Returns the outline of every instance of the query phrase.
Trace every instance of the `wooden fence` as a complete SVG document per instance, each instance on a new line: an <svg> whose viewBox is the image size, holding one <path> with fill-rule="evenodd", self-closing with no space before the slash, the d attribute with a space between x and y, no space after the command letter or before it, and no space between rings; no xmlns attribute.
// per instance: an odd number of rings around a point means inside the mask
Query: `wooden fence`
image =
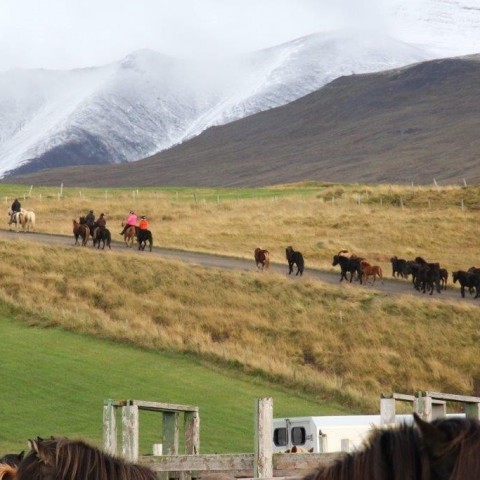
<svg viewBox="0 0 480 480"><path fill-rule="evenodd" d="M162 480L196 478L215 473L221 473L233 477L260 478L287 477L293 479L301 478L307 473L322 464L328 464L344 453L289 453L273 454L273 403L271 397L256 400L254 453L232 454L200 454L200 420L198 407L134 400L113 401L108 399L104 404L104 450L117 455L117 428L115 411L120 408L122 412L122 455L125 459L145 465L156 471ZM426 391L411 395L395 393L381 395L380 403L381 425L395 424L396 401L412 403L412 410L428 421L446 416L447 402L459 402L463 404L466 415L480 420L480 397L457 395ZM139 456L139 420L138 411L142 409L161 413L163 417L163 451L161 456ZM183 414L185 436L183 444L184 454L180 454L179 422Z"/></svg>
<svg viewBox="0 0 480 480"><path fill-rule="evenodd" d="M127 460L146 465L158 473L160 478L190 478L212 473L223 473L235 477L260 478L285 477L299 478L322 463L327 463L338 457L339 453L331 454L298 454L273 454L272 439L273 402L271 398L263 398L256 401L256 420L254 453L234 454L200 454L200 420L198 407L136 400L105 401L103 415L104 450L112 454L117 455L117 433L116 410L121 409L122 441L122 456ZM163 417L163 430L162 435L163 451L161 456L139 456L139 410L147 410L161 413ZM185 436L184 443L185 454L180 454L179 423L181 414L183 415Z"/></svg>
<svg viewBox="0 0 480 480"><path fill-rule="evenodd" d="M389 394L382 394L380 404L381 423L384 425L395 423L396 401L407 402L412 404L412 410L417 413L420 417L426 421L431 421L437 418L442 418L446 416L447 402L459 403L463 405L463 410L468 417L480 420L480 397L469 396L427 391L421 391L413 395L408 395L395 393Z"/></svg>

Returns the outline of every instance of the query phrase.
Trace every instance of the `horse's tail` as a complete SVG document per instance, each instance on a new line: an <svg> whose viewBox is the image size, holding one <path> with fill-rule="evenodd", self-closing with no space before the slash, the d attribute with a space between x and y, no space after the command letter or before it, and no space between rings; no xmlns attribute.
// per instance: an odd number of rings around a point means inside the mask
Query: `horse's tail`
<svg viewBox="0 0 480 480"><path fill-rule="evenodd" d="M0 464L0 480L12 480L16 477L17 469L7 464Z"/></svg>
<svg viewBox="0 0 480 480"><path fill-rule="evenodd" d="M303 273L304 269L304 259L303 255L299 252L298 253L298 263L297 265L300 271Z"/></svg>
<svg viewBox="0 0 480 480"><path fill-rule="evenodd" d="M264 268L267 269L269 268L270 259L269 257L269 253L266 249L264 252L265 257L265 261Z"/></svg>

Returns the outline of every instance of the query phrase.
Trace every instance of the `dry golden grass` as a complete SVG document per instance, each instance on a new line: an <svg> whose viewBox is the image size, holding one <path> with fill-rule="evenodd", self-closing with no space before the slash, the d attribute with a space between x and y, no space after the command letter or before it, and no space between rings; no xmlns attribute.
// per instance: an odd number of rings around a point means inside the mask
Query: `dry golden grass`
<svg viewBox="0 0 480 480"><path fill-rule="evenodd" d="M222 272L165 261L152 256L126 257L115 248L109 253L81 247L49 247L23 242L20 235L18 241L1 241L0 298L14 316L33 324L52 325L150 348L193 353L206 361L258 375L316 395L377 412L379 393L386 391L412 393L420 388L458 393L471 393L474 379L479 373L478 346L478 305L438 303L434 298L394 298L348 286L341 289L305 277L296 281L271 272L267 274ZM390 255L409 258L419 255L442 262L449 270L478 264L478 234L475 226L479 212L473 209L479 189L449 189L441 207L428 204L439 192L426 189L415 191L415 201L402 208L386 201L393 195L406 195L406 189L396 192L390 187L368 187L368 199L358 204L359 186L328 186L301 194L254 199L203 201L199 193L195 202L170 192L142 192L134 200L125 192L110 193L106 200L96 192L65 195L62 199L30 196L22 204L37 213L37 231L71 235L71 220L93 208L97 214L104 210L115 239L123 216L130 209L149 215L156 245L252 258L256 245L270 249L274 260L284 263L284 249L289 243L304 253L308 267L331 268L331 256L343 247L382 264L388 276ZM468 197L471 207L461 210L457 196Z"/></svg>
<svg viewBox="0 0 480 480"><path fill-rule="evenodd" d="M211 190L163 191L145 190L137 192L64 189L62 198L57 197L51 190L34 189L31 196L23 201L23 206L37 212L37 231L72 235L72 220L93 208L97 216L102 212L106 213L113 240L120 240L121 222L130 209L149 217L155 245L252 258L254 248L260 246L270 250L273 261L284 262L284 250L287 245L292 245L303 253L309 267L331 268L331 257L342 248L347 248L368 259L377 262L389 272L391 255L410 259L420 255L431 261L439 261L449 270L469 267L478 262L478 244L476 228L480 207L480 187L443 187L438 189L422 187L335 185L315 186L308 185L294 190L303 192L287 195L289 187L270 189L270 197L259 196L254 199L255 190L247 197L237 200L226 192L217 193ZM11 195L4 201L7 209L12 199Z"/></svg>

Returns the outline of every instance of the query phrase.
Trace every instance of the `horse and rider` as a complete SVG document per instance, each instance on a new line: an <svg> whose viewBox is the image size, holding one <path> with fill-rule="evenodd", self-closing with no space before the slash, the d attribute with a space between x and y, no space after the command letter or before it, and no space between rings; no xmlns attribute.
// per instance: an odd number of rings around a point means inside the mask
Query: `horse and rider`
<svg viewBox="0 0 480 480"><path fill-rule="evenodd" d="M139 250L144 250L148 241L149 244L149 250L152 251L153 240L151 232L149 229L149 224L146 216L141 216L141 218L138 227L137 234L138 246Z"/></svg>
<svg viewBox="0 0 480 480"><path fill-rule="evenodd" d="M20 201L16 197L12 204L10 210L10 220L9 224L15 223L18 224L17 218L17 214L21 213L22 208L21 205Z"/></svg>

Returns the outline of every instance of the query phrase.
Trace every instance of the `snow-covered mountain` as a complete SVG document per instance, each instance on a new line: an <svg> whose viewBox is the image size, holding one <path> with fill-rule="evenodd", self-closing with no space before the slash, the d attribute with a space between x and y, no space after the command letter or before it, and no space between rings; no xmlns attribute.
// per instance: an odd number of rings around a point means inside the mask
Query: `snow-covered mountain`
<svg viewBox="0 0 480 480"><path fill-rule="evenodd" d="M409 8L409 0L394 0L388 7L394 9L399 22L390 26L396 38L409 38L410 42L397 40L378 31L375 35L361 31L319 33L246 55L198 62L175 59L150 50L136 51L119 62L100 67L68 71L14 70L0 74L0 178L13 173L25 173L43 168L81 164L119 163L135 161L171 147L199 134L210 126L224 124L292 101L316 90L339 76L385 70L442 56L442 52L461 53L470 32L469 45L475 44L480 37L480 7L472 0L424 0L421 10ZM444 44L428 42L432 38L443 38ZM454 24L461 18L461 32ZM424 28L418 30L418 21L423 22Z"/></svg>

